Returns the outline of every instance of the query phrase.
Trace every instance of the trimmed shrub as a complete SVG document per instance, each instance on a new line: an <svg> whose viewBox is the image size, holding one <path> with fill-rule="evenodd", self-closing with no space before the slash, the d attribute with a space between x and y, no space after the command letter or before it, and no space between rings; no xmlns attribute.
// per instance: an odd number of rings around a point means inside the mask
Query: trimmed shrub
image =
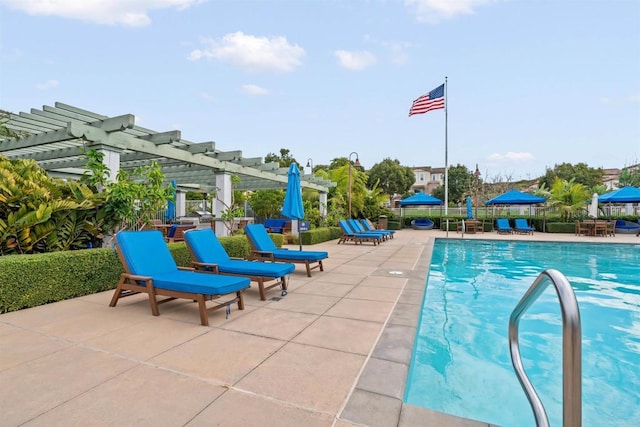
<svg viewBox="0 0 640 427"><path fill-rule="evenodd" d="M301 240L303 245L311 245L321 243L327 241L333 240L339 238L342 234L342 230L338 227L321 227L300 233Z"/></svg>
<svg viewBox="0 0 640 427"><path fill-rule="evenodd" d="M0 257L0 313L18 310L99 292L115 288L120 275L124 271L114 249L109 248L83 250L27 255L13 255Z"/></svg>

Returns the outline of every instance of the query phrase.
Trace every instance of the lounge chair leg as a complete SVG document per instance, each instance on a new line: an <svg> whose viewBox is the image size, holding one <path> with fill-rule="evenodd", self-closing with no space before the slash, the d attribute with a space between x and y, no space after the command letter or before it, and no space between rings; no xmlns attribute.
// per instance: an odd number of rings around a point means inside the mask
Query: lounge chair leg
<svg viewBox="0 0 640 427"><path fill-rule="evenodd" d="M148 292L149 296L149 300L152 313L153 316L159 316L159 311L157 303L155 291L151 281L147 282L147 287L149 287L149 291Z"/></svg>
<svg viewBox="0 0 640 427"><path fill-rule="evenodd" d="M204 295L200 294L199 296L198 294L197 300L199 308L201 323L204 327L209 325L208 319L208 315L205 298Z"/></svg>
<svg viewBox="0 0 640 427"><path fill-rule="evenodd" d="M311 270L310 266L309 261L306 261L305 263L307 272L307 276L310 277L311 277Z"/></svg>
<svg viewBox="0 0 640 427"><path fill-rule="evenodd" d="M242 292L244 291L238 291L236 293L238 300L237 305L238 303L238 309L240 310L244 310L244 304Z"/></svg>
<svg viewBox="0 0 640 427"><path fill-rule="evenodd" d="M116 306L122 292L121 283L119 282L110 302L109 306L111 307L115 307Z"/></svg>
<svg viewBox="0 0 640 427"><path fill-rule="evenodd" d="M259 281L258 279L258 284L259 290L260 300L265 301L266 299L266 295L264 287L264 282L261 278Z"/></svg>
<svg viewBox="0 0 640 427"><path fill-rule="evenodd" d="M323 263L321 259L319 262L319 269L320 271L324 271L323 267Z"/></svg>

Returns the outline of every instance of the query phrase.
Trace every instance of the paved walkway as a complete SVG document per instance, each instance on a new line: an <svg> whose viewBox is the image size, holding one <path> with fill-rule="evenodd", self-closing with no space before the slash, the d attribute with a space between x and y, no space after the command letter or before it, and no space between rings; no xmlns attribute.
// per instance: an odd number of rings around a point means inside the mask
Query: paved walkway
<svg viewBox="0 0 640 427"><path fill-rule="evenodd" d="M309 279L299 265L290 280L290 293L283 299L275 288L267 294L268 300L261 303L255 286L245 293L246 310L233 309L227 320L222 310L210 315L210 327L201 327L196 305L180 299L160 306L160 317L151 316L147 298L140 295L122 299L116 308L108 307L112 291L0 315L0 423L4 426L102 425L169 426L417 426L483 426L487 425L405 405L401 402L434 237L446 237L446 232L400 230L396 238L379 246L325 243L312 248L330 251L324 272L315 271ZM566 240L629 243L640 244L640 238L628 235L593 238L539 234L531 236L500 236L495 233L464 235L469 239ZM462 238L460 234L449 232L448 238Z"/></svg>

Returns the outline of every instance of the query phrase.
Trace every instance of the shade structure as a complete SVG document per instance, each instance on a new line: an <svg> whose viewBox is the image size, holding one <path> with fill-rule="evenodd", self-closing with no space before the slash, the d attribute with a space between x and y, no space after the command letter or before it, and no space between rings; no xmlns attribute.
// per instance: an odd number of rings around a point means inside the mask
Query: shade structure
<svg viewBox="0 0 640 427"><path fill-rule="evenodd" d="M167 222L170 222L174 220L176 215L176 200L177 186L176 181L172 179L170 183L172 191L172 197L167 203L167 209L165 214Z"/></svg>
<svg viewBox="0 0 640 427"><path fill-rule="evenodd" d="M485 205L514 204L533 204L544 203L546 202L546 198L538 196L512 189L492 199L485 201Z"/></svg>
<svg viewBox="0 0 640 427"><path fill-rule="evenodd" d="M302 193L300 183L300 175L298 167L296 163L292 163L289 168L288 175L287 189L282 210L282 214L286 217L291 219L300 220L304 219L304 209L302 199ZM300 243L300 250L302 250L300 235L300 223L298 220L298 239Z"/></svg>
<svg viewBox="0 0 640 427"><path fill-rule="evenodd" d="M598 217L598 195L597 193L593 193L591 204L588 207L588 216L594 219Z"/></svg>
<svg viewBox="0 0 640 427"><path fill-rule="evenodd" d="M418 193L400 201L399 204L402 207L410 206L431 205L441 205L444 203L439 199L424 193Z"/></svg>
<svg viewBox="0 0 640 427"><path fill-rule="evenodd" d="M603 194L598 197L598 201L601 203L640 203L640 188L630 186L626 186L608 193Z"/></svg>
<svg viewBox="0 0 640 427"><path fill-rule="evenodd" d="M473 217L473 212L472 201L470 196L467 196L466 199L466 209L467 219L472 219Z"/></svg>

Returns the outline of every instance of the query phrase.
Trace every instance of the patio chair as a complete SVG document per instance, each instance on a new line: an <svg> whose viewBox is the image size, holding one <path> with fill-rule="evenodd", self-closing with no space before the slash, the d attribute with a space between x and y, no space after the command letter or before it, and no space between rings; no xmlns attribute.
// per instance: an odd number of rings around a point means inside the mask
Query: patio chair
<svg viewBox="0 0 640 427"><path fill-rule="evenodd" d="M533 226L530 226L524 218L516 218L515 221L514 226L515 232L522 234L533 234L535 230Z"/></svg>
<svg viewBox="0 0 640 427"><path fill-rule="evenodd" d="M190 264L197 270L202 270L224 275L249 277L252 281L258 284L260 299L266 300L266 291L277 286L282 287L282 296L287 295L287 276L295 270L295 265L290 263L265 263L231 258L227 253L211 228L191 230L184 233L186 244L194 261ZM272 281L276 282L265 286L265 284Z"/></svg>
<svg viewBox="0 0 640 427"><path fill-rule="evenodd" d="M496 229L499 234L512 234L514 231L512 227L510 226L509 221L507 218L497 218L496 221Z"/></svg>
<svg viewBox="0 0 640 427"><path fill-rule="evenodd" d="M589 228L586 224L579 220L575 220L575 234L576 236L585 235L585 236L589 234Z"/></svg>
<svg viewBox="0 0 640 427"><path fill-rule="evenodd" d="M354 219L348 219L347 222L351 227L351 229L357 233L365 234L366 235L378 237L380 239L379 243L389 239L388 234L380 230L366 230L360 222Z"/></svg>
<svg viewBox="0 0 640 427"><path fill-rule="evenodd" d="M120 298L140 293L148 293L152 313L155 317L159 315L158 305L179 298L197 301L202 325L208 326L208 312L224 307L229 315L230 305L237 302L239 311L244 309L243 292L250 284L250 278L225 276L196 272L193 268L185 269L177 266L160 231L121 231L116 236L116 249L125 270L122 274L109 306L114 308ZM231 299L208 308L205 301L217 299L223 296L235 294ZM159 295L168 297L159 301L155 297Z"/></svg>
<svg viewBox="0 0 640 427"><path fill-rule="evenodd" d="M262 224L248 224L245 228L245 234L252 248L251 259L262 261L278 261L304 264L306 268L307 276L311 278L311 270L316 269L323 271L323 260L329 257L327 251L304 251L290 250L283 248L278 248L270 237L265 228Z"/></svg>
<svg viewBox="0 0 640 427"><path fill-rule="evenodd" d="M339 225L342 231L342 235L339 239L337 243L345 243L351 241L357 244L361 244L365 242L370 242L374 244L374 246L380 243L382 237L378 236L368 235L363 233L359 233L352 229L352 227L348 224L346 220L339 220Z"/></svg>

